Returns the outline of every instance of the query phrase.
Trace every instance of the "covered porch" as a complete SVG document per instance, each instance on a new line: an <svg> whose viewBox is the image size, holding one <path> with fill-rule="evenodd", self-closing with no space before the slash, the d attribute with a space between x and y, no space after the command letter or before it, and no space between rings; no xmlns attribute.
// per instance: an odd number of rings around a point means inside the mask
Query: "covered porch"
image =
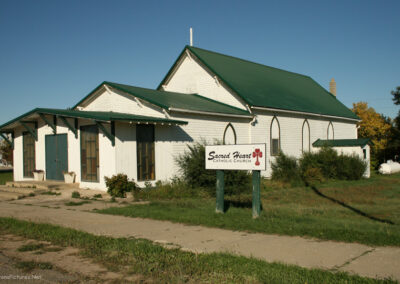
<svg viewBox="0 0 400 284"><path fill-rule="evenodd" d="M105 189L104 176L110 176L117 173L124 172L136 180L155 180L155 128L175 128L187 124L186 121L168 119L161 117L153 117L113 112L82 111L58 109L36 108L0 126L0 135L14 148L14 181L33 181L33 171L44 171L44 180L53 181L64 181L64 173L74 173L76 177L74 182L79 183L81 187Z"/></svg>

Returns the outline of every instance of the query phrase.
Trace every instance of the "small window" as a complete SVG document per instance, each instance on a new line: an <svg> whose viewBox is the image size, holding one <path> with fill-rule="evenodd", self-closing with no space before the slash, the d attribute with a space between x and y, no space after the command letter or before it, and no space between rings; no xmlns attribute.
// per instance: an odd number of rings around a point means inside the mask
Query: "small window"
<svg viewBox="0 0 400 284"><path fill-rule="evenodd" d="M23 173L24 177L33 177L33 172L35 169L35 140L31 134L27 132L23 132Z"/></svg>
<svg viewBox="0 0 400 284"><path fill-rule="evenodd" d="M367 159L367 153L366 149L363 149L363 158L366 159Z"/></svg>
<svg viewBox="0 0 400 284"><path fill-rule="evenodd" d="M275 156L279 155L281 149L280 148L280 142L281 144L280 137L280 125L278 120L276 116L274 116L271 122L270 131L270 142L271 146L270 147L271 152L271 156Z"/></svg>
<svg viewBox="0 0 400 284"><path fill-rule="evenodd" d="M223 140L223 144L226 145L232 144L236 144L236 133L234 128L231 123L230 124L229 122L224 131Z"/></svg>
<svg viewBox="0 0 400 284"><path fill-rule="evenodd" d="M137 125L136 129L137 149L137 171L138 181L155 180L155 154L154 131L154 125Z"/></svg>
<svg viewBox="0 0 400 284"><path fill-rule="evenodd" d="M327 138L328 140L332 140L336 139L334 137L334 128L332 122L329 122L327 130Z"/></svg>
<svg viewBox="0 0 400 284"><path fill-rule="evenodd" d="M272 139L272 143L271 154L272 156L276 156L279 155L279 150L280 152L279 145L279 139Z"/></svg>
<svg viewBox="0 0 400 284"><path fill-rule="evenodd" d="M95 125L91 125L89 126L82 126L81 129L81 180L87 182L99 182L99 148L98 127Z"/></svg>

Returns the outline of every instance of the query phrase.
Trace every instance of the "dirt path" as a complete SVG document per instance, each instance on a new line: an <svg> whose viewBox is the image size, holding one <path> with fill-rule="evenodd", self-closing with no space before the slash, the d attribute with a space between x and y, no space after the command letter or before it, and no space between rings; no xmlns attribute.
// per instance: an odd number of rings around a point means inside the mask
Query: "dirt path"
<svg viewBox="0 0 400 284"><path fill-rule="evenodd" d="M68 247L63 247L55 246L48 242L32 240L9 234L5 235L0 235L0 283L18 283L22 281L25 283L120 283L126 283L139 278L133 275L112 272L103 266L79 255L79 249ZM25 247L29 248L22 251L19 250ZM42 264L42 268L38 265Z"/></svg>
<svg viewBox="0 0 400 284"><path fill-rule="evenodd" d="M209 252L228 252L246 256L252 256L269 262L276 261L308 268L320 268L335 271L345 271L367 277L382 278L392 277L393 279L400 280L400 247L371 247L366 245L317 240L298 237L282 236L253 233L249 233L197 226L190 226L163 221L107 215L88 212L66 210L62 208L57 209L0 202L0 217L10 217L37 222L54 224L79 230L98 235L104 235L116 237L132 237L148 239L162 244L178 246L182 249L198 253Z"/></svg>

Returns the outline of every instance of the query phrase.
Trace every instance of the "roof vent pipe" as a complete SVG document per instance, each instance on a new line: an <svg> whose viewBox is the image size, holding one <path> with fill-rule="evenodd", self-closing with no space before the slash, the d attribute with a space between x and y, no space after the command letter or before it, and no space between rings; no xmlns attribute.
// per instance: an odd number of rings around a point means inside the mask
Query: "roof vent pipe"
<svg viewBox="0 0 400 284"><path fill-rule="evenodd" d="M193 30L191 26L190 29L190 46L193 46Z"/></svg>
<svg viewBox="0 0 400 284"><path fill-rule="evenodd" d="M336 83L334 79L335 78L332 78L329 84L330 93L332 93L336 98Z"/></svg>

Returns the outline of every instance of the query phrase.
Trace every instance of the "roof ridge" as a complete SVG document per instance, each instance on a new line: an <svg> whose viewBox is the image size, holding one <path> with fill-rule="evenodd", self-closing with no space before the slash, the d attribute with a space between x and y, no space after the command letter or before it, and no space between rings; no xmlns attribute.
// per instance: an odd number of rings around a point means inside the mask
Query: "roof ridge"
<svg viewBox="0 0 400 284"><path fill-rule="evenodd" d="M222 105L227 106L231 108L235 108L234 109L242 111L250 114L251 113L246 110L242 109L241 109L237 107L230 105L226 104L222 102L217 101L210 98L208 98L197 93L193 93L189 95L193 95L209 101L217 103Z"/></svg>
<svg viewBox="0 0 400 284"><path fill-rule="evenodd" d="M222 102L208 98L197 93L190 93L172 92L163 90L159 90L147 88L140 87L123 84L106 81L103 83L107 84L111 84L124 85L124 86L136 88L141 89L158 92L159 93L169 94L168 93L174 94L185 95L190 95L198 97L204 99L208 101L222 105L238 110L248 113L250 113L249 112L243 109L238 108L234 106L226 104Z"/></svg>
<svg viewBox="0 0 400 284"><path fill-rule="evenodd" d="M229 55L213 51L197 47L191 46L186 45L186 48L189 48L189 50L193 49L197 49L218 55L227 57L238 60L253 64L273 69L280 71L289 73L305 77L310 78L312 78L310 76L295 72L290 71L275 67L259 63L245 59Z"/></svg>

